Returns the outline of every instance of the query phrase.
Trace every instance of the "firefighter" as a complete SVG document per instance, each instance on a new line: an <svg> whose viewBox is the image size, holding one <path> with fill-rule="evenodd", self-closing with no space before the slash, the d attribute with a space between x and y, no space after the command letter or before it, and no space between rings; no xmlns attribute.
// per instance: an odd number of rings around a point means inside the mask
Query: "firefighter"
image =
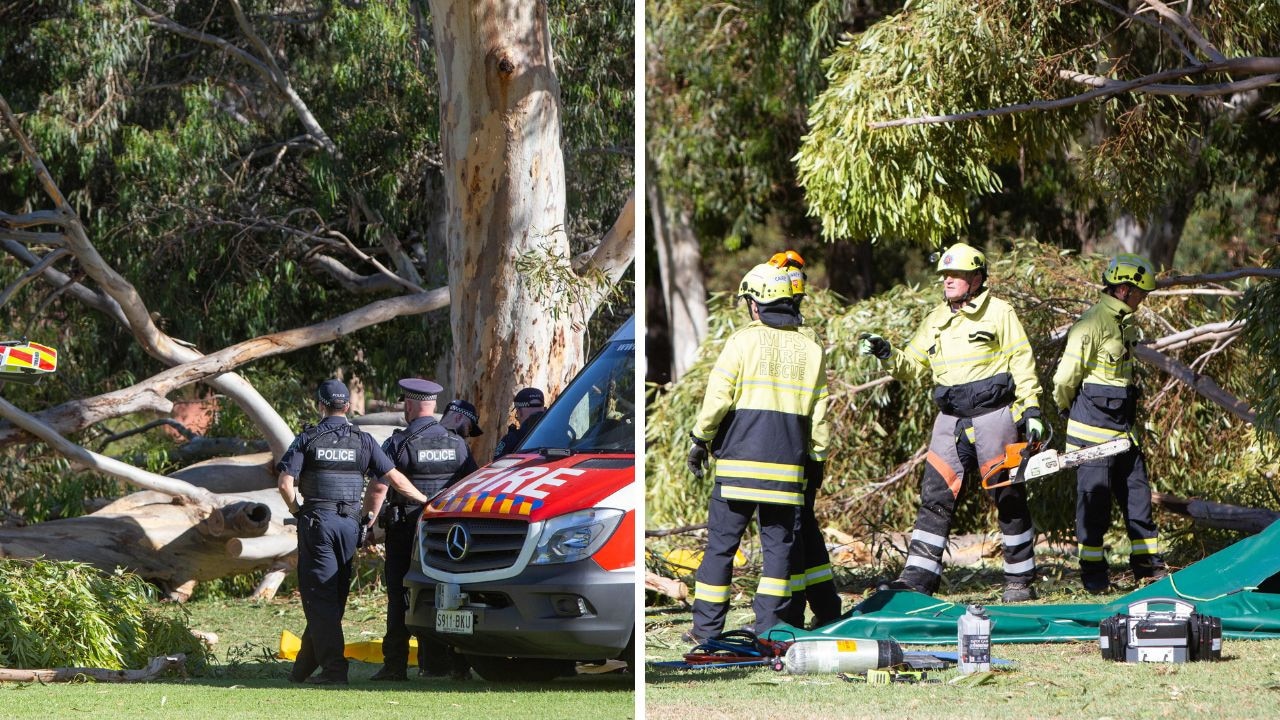
<svg viewBox="0 0 1280 720"><path fill-rule="evenodd" d="M513 402L518 423L508 425L507 432L497 443L494 456L495 460L515 450L536 422L541 418L545 411L545 400L543 392L538 388L531 387L520 390L515 396Z"/></svg>
<svg viewBox="0 0 1280 720"><path fill-rule="evenodd" d="M1139 338L1139 330L1132 321L1140 304L1156 285L1152 265L1140 256L1121 253L1111 260L1103 274L1103 295L1069 331L1064 352L1054 376L1054 400L1061 411L1068 412L1066 451L1126 437L1134 444L1123 454L1089 462L1077 467L1077 500L1076 523L1082 586L1090 593L1106 592L1110 584L1103 544L1111 513L1111 498L1113 494L1122 510L1131 544L1129 563L1136 579L1159 579L1168 573L1158 547L1158 532L1152 518L1151 491L1144 455L1132 434L1140 391L1133 379L1133 348Z"/></svg>
<svg viewBox="0 0 1280 720"><path fill-rule="evenodd" d="M324 380L317 389L317 398L323 417L317 425L305 427L278 462L278 492L298 521L298 585L307 624L301 639L301 646L288 678L291 682L324 685L346 685L349 679L341 624L350 587L353 554L369 528L373 512L381 505L387 485L375 482L364 488L365 474L374 474L395 487L420 507L427 500L395 466L371 436L355 428L345 417L350 407L349 392L341 380Z"/></svg>
<svg viewBox="0 0 1280 720"><path fill-rule="evenodd" d="M695 477L703 478L710 454L716 457L709 510L707 547L696 576L693 627L685 638L696 643L722 632L728 609L732 563L749 520L758 512L764 567L753 601L755 631L763 634L787 615L791 592L789 581L793 545L799 528L799 510L805 502L805 463L825 460L828 441L826 374L822 348L809 336L798 331L802 321L792 298L790 279L785 271L764 263L747 272L740 285L738 296L745 299L751 322L728 338L711 374L691 437L688 465Z"/></svg>
<svg viewBox="0 0 1280 720"><path fill-rule="evenodd" d="M1044 433L1038 402L1039 387L1030 343L1010 304L992 295L986 286L987 266L984 254L967 244L957 243L936 257L936 270L942 277L944 299L924 320L904 350L896 350L884 337L865 333L858 344L861 353L875 356L889 373L899 379L930 374L934 383L933 398L940 411L934 423L921 485L921 502L903 573L889 587L933 594L942 578L942 557L967 471L976 475L1003 459L1006 445L1015 442L1020 426L1028 439L1039 439ZM987 491L997 508L1004 555L1004 603L1035 599L1034 531L1023 484L1016 484ZM994 476L991 483L1001 482L1004 477Z"/></svg>
<svg viewBox="0 0 1280 720"><path fill-rule="evenodd" d="M437 396L444 388L430 380L412 378L399 380L407 427L397 430L384 442L382 449L408 478L417 493L429 498L478 468L464 440L434 418ZM384 665L370 678L376 681L403 681L407 679L407 665L410 634L406 626L407 594L403 581L411 563L415 532L422 510L422 503L411 502L399 492L392 490L388 493L383 518L386 532L384 577L387 589L386 633L383 640ZM454 675L461 678L467 675L460 656L444 643L419 636L419 674L426 676Z"/></svg>
<svg viewBox="0 0 1280 720"><path fill-rule="evenodd" d="M806 602L814 617L813 627L819 627L837 620L841 613L841 600L835 586L833 571L825 540L815 514L816 497L824 479L825 462L808 460L805 467L806 480L804 502L800 509L800 528L791 569L790 582L792 597L788 613L784 620L795 627L803 627ZM804 260L797 251L789 250L775 254L769 261L770 265L786 270L791 283L793 299L798 311L807 292L807 276L804 271ZM821 341L812 327L803 325L798 329L822 345Z"/></svg>

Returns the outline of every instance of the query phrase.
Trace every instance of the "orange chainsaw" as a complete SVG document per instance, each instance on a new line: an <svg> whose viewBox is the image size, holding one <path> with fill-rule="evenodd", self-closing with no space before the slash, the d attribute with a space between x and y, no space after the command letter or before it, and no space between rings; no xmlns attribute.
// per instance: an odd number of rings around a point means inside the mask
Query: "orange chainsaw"
<svg viewBox="0 0 1280 720"><path fill-rule="evenodd" d="M1051 437L1043 440L1007 444L1004 459L986 470L982 479L982 488L987 489L998 488L1053 474L1090 461L1121 454L1133 447L1130 439L1125 437L1063 453L1051 449L1044 449ZM1000 482L991 482L1002 470L1010 470L1007 478Z"/></svg>

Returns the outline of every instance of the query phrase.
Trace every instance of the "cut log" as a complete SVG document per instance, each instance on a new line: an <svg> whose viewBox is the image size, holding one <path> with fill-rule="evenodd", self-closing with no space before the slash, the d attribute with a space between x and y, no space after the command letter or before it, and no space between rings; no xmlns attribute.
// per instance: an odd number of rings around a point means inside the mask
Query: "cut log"
<svg viewBox="0 0 1280 720"><path fill-rule="evenodd" d="M646 570L645 581L645 587L684 603L688 603L688 585L678 580L663 577Z"/></svg>
<svg viewBox="0 0 1280 720"><path fill-rule="evenodd" d="M281 519L290 517L275 488L230 496L218 496L216 508L184 497L149 491L130 494L90 515L51 521L24 527L0 527L0 557L31 558L39 557L85 562L110 572L120 566L160 586L170 600L185 601L197 582L239 574L267 571L279 564L282 557L296 554L296 528L282 524ZM247 540L254 549L251 553L228 554L227 545L232 540Z"/></svg>
<svg viewBox="0 0 1280 720"><path fill-rule="evenodd" d="M269 600L273 599L287 575L291 571L296 567L297 553L287 557L279 559L276 564L269 568L251 595L250 600Z"/></svg>
<svg viewBox="0 0 1280 720"><path fill-rule="evenodd" d="M38 682L42 683L61 682L69 682L89 678L102 682L139 682L152 679L170 670L185 671L185 654L180 653L173 655L153 658L145 668L138 670L113 670L98 668L15 669L0 668L0 682Z"/></svg>

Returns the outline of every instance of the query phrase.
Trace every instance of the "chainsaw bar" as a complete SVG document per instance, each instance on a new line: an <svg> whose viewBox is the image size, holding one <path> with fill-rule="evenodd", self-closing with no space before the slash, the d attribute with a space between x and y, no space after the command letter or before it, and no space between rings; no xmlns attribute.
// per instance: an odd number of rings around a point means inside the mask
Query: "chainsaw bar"
<svg viewBox="0 0 1280 720"><path fill-rule="evenodd" d="M983 479L982 484L983 489L991 489L1025 482L1029 480L1050 475L1091 461L1125 453L1132 447L1132 442L1125 437L1063 453L1050 449L1038 452L1018 462L1018 453L1027 453L1027 444L1023 443L1006 446L1006 459L1004 463L995 465ZM1002 469L1010 469L1007 477L1003 482L997 483L988 482Z"/></svg>

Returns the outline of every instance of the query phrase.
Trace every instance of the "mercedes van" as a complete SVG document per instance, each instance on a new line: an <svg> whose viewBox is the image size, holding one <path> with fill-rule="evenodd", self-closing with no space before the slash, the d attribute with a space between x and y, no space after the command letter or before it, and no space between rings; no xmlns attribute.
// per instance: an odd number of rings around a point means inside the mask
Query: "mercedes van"
<svg viewBox="0 0 1280 720"><path fill-rule="evenodd" d="M546 680L575 673L576 663L620 659L635 662L635 522L640 493L635 471L636 405L634 318L628 320L557 398L516 449L430 499L418 525L416 561L404 580L409 592L407 626L414 632L433 636L459 649L481 677L490 680Z"/></svg>

